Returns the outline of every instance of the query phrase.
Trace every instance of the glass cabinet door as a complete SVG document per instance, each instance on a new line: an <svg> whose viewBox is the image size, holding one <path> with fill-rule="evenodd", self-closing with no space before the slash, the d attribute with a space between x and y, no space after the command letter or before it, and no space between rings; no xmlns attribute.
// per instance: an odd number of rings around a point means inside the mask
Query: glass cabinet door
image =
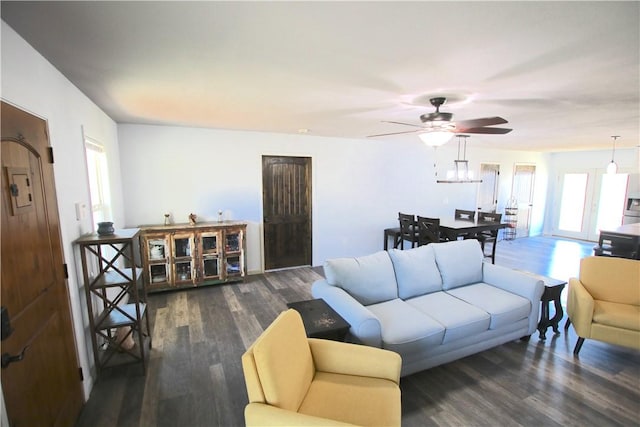
<svg viewBox="0 0 640 427"><path fill-rule="evenodd" d="M172 247L173 275L175 283L186 282L192 282L194 278L194 265L192 256L194 247L193 233L186 234L188 233L181 234L177 233L172 236Z"/></svg>
<svg viewBox="0 0 640 427"><path fill-rule="evenodd" d="M240 255L236 256L227 256L225 260L226 276L237 276L242 274L242 261Z"/></svg>
<svg viewBox="0 0 640 427"><path fill-rule="evenodd" d="M169 253L167 240L163 236L151 236L145 240L146 244L147 263L148 267L146 274L151 285L167 284L169 280L169 274L168 257Z"/></svg>
<svg viewBox="0 0 640 427"><path fill-rule="evenodd" d="M203 279L207 280L210 279L219 278L220 274L220 270L219 259L217 256L205 256L202 261L202 269Z"/></svg>
<svg viewBox="0 0 640 427"><path fill-rule="evenodd" d="M227 232L225 236L225 252L227 253L240 252L242 245L242 234L239 230L234 232Z"/></svg>
<svg viewBox="0 0 640 427"><path fill-rule="evenodd" d="M218 254L220 249L219 247L220 239L220 232L204 232L200 233L200 237L202 248L202 254L205 255Z"/></svg>

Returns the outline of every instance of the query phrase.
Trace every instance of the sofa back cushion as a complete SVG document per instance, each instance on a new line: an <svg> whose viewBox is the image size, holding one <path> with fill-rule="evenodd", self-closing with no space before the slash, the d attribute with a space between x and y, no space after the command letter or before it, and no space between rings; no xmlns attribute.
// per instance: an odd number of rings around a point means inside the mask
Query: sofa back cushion
<svg viewBox="0 0 640 427"><path fill-rule="evenodd" d="M328 284L342 288L359 302L364 305L369 305L393 299L398 297L398 292L394 270L390 258L386 251L381 251L370 255L356 258L340 258L327 260L324 265L324 272Z"/></svg>
<svg viewBox="0 0 640 427"><path fill-rule="evenodd" d="M404 300L414 297L442 290L442 279L435 261L435 257L432 245L425 245L414 249L404 250L393 249L389 251L389 255L393 264L398 288L398 297Z"/></svg>
<svg viewBox="0 0 640 427"><path fill-rule="evenodd" d="M482 265L484 257L479 242L474 239L463 240L432 244L436 260L443 282L443 289L447 290L466 285L476 283L482 281L483 276L482 269Z"/></svg>

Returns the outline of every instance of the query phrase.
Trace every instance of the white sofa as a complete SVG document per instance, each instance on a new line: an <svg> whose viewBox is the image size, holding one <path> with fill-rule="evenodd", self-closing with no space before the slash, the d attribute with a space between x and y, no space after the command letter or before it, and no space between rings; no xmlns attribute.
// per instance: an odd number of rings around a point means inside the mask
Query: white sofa
<svg viewBox="0 0 640 427"><path fill-rule="evenodd" d="M464 357L516 339L527 338L536 330L541 296L544 290L544 282L519 271L483 262L484 257L478 241L471 239L451 242L431 244L413 249L383 251L357 258L343 258L327 260L324 265L325 279L316 281L311 287L314 298L322 298L351 325L348 340L394 351L401 355L403 376Z"/></svg>

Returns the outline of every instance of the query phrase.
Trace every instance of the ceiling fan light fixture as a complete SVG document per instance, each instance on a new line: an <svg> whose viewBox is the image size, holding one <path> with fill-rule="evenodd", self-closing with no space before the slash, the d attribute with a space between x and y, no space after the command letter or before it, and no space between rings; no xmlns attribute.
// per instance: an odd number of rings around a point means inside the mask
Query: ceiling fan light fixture
<svg viewBox="0 0 640 427"><path fill-rule="evenodd" d="M436 130L434 131L429 131L418 134L418 136L427 146L434 147L442 146L443 145L450 141L454 134L453 132L447 131Z"/></svg>

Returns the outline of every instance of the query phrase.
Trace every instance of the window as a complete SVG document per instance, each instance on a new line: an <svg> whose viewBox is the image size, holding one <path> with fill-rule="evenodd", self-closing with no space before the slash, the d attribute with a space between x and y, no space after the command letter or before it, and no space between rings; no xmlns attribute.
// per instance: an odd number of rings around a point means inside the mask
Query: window
<svg viewBox="0 0 640 427"><path fill-rule="evenodd" d="M107 158L104 148L101 144L86 137L85 142L86 159L90 190L91 207L94 229L97 229L97 222L110 221L112 217L111 204Z"/></svg>

